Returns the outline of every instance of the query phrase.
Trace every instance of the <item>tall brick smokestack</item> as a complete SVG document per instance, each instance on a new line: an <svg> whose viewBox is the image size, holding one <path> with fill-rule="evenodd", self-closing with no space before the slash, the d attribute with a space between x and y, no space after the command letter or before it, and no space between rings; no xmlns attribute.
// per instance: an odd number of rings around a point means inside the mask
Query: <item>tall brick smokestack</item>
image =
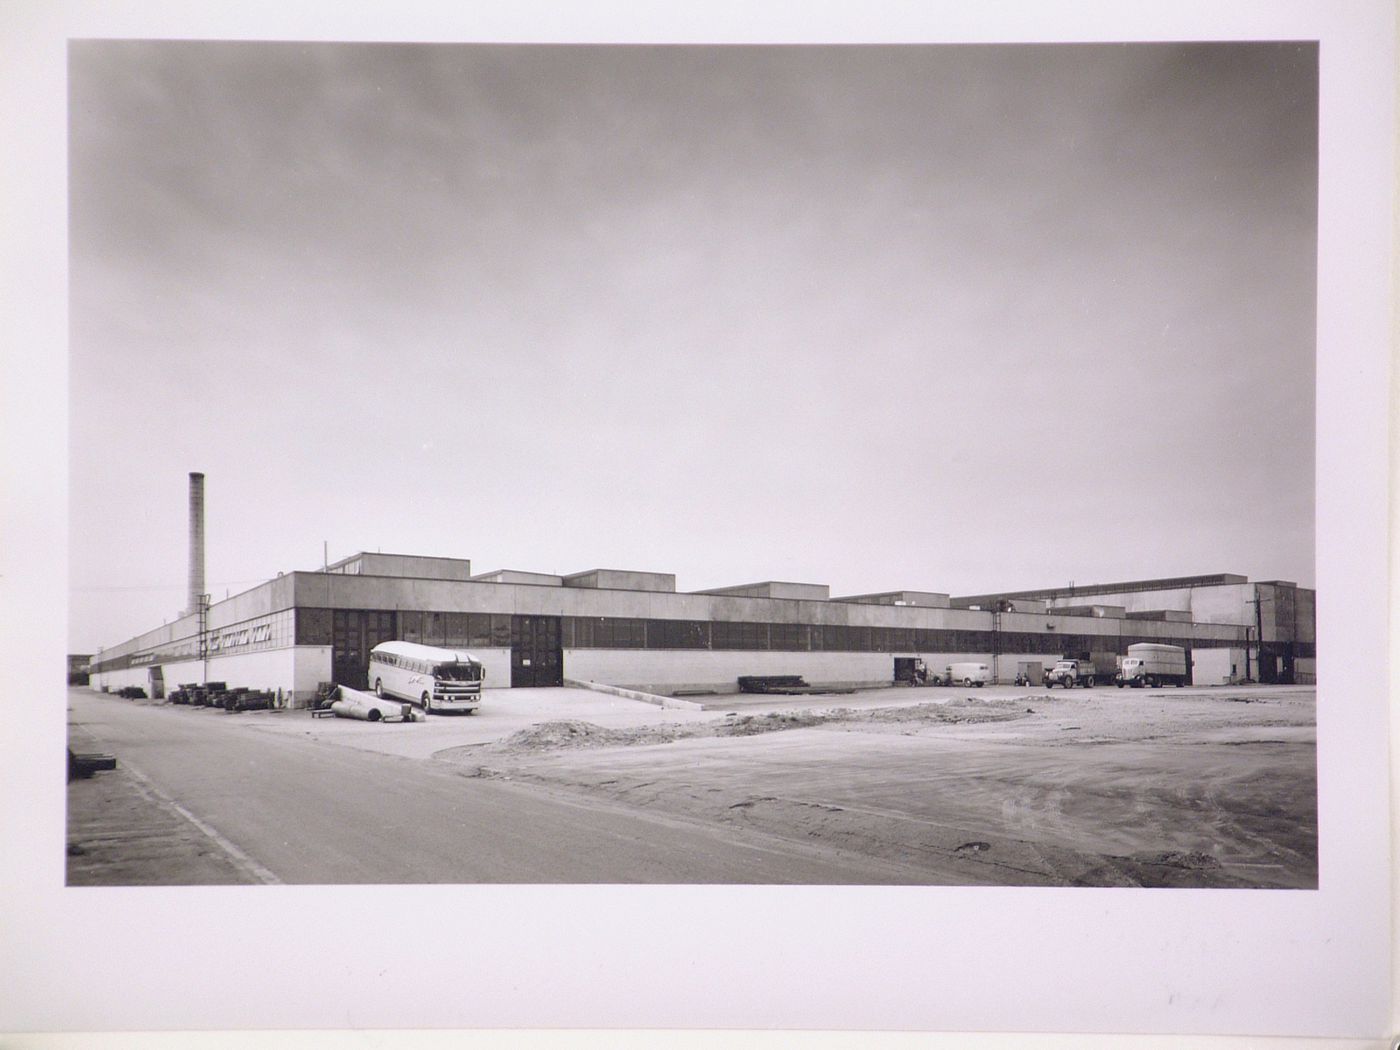
<svg viewBox="0 0 1400 1050"><path fill-rule="evenodd" d="M189 592L187 613L192 614L198 610L201 597L205 592L204 509L204 474L191 471L189 475L189 563L188 580Z"/></svg>

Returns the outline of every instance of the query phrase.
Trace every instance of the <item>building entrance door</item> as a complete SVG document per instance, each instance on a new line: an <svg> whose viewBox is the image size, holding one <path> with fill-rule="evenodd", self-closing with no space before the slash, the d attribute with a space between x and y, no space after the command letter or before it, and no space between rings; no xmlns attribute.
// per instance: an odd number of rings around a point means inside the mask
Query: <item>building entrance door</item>
<svg viewBox="0 0 1400 1050"><path fill-rule="evenodd" d="M335 684L361 690L367 688L369 651L376 645L394 638L394 613L385 611L351 610L335 610L333 616L332 647L332 676Z"/></svg>
<svg viewBox="0 0 1400 1050"><path fill-rule="evenodd" d="M562 684L561 621L560 617L516 615L511 620L511 684L512 688L527 687L558 686Z"/></svg>

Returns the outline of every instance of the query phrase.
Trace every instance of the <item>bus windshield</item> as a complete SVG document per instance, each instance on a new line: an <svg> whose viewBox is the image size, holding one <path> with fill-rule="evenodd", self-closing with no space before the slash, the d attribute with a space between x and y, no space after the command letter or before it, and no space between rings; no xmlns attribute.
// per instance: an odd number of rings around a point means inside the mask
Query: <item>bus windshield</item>
<svg viewBox="0 0 1400 1050"><path fill-rule="evenodd" d="M433 673L435 678L451 681L475 681L474 666L467 664L439 664L434 667Z"/></svg>

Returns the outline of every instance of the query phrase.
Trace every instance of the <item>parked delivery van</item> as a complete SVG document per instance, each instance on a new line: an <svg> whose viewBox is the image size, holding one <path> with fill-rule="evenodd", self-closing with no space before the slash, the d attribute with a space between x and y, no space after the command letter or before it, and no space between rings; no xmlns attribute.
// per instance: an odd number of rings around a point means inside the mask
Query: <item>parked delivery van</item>
<svg viewBox="0 0 1400 1050"><path fill-rule="evenodd" d="M985 663L967 662L958 662L948 666L947 671L950 684L957 684L980 687L990 682L991 674L989 666Z"/></svg>

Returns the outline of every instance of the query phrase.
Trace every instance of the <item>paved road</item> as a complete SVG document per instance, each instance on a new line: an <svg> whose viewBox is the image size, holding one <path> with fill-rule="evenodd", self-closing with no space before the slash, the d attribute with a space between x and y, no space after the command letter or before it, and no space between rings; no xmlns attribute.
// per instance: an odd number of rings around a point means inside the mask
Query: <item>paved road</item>
<svg viewBox="0 0 1400 1050"><path fill-rule="evenodd" d="M868 884L907 881L897 865L736 829L718 829L684 817L640 814L605 800L586 800L543 788L470 777L451 765L339 746L287 732L257 732L245 718L205 710L141 704L76 689L68 694L74 738L118 756L119 770L73 786L90 792L103 777L111 788L130 787L164 823L177 825L235 880L311 884L488 883L769 883ZM108 884L170 883L157 855L145 865L118 870ZM89 819L84 832L97 834Z"/></svg>

